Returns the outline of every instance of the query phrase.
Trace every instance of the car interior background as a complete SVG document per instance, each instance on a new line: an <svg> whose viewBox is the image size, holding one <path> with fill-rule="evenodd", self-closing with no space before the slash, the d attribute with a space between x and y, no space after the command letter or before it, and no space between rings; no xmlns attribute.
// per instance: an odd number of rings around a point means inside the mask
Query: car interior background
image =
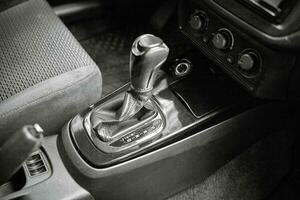
<svg viewBox="0 0 300 200"><path fill-rule="evenodd" d="M0 199L10 200L117 199L220 200L235 199L256 200L299 199L300 184L298 135L300 84L300 2L295 0L154 0L150 1L120 0L0 0Z"/></svg>

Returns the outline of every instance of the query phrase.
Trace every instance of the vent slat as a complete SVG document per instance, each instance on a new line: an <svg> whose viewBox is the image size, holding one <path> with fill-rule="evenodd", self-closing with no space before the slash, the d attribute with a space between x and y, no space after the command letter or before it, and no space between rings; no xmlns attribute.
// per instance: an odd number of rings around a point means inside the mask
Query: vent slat
<svg viewBox="0 0 300 200"><path fill-rule="evenodd" d="M39 153L33 155L29 158L28 158L26 162L25 162L29 172L30 176L36 176L41 174L47 172L47 169L45 163L41 154L41 152L37 152Z"/></svg>

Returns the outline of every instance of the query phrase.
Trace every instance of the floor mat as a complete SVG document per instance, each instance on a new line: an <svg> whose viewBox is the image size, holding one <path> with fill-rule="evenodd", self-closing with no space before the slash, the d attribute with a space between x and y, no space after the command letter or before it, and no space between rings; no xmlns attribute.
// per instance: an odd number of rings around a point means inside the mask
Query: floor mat
<svg viewBox="0 0 300 200"><path fill-rule="evenodd" d="M109 94L120 87L128 83L129 79L129 58L131 46L135 38L143 33L143 28L130 26L126 26L126 24L118 24L117 29L113 22L107 22L107 20L92 19L88 21L83 21L68 25L68 27L73 34L83 47L97 64L102 72L103 82L103 90L102 95L103 97Z"/></svg>
<svg viewBox="0 0 300 200"><path fill-rule="evenodd" d="M103 92L102 96L105 96L127 83L129 80L129 57L130 53L131 45L134 40L140 33L138 30L114 30L116 31L104 32L94 37L81 41L82 45L94 60L100 68L103 78Z"/></svg>
<svg viewBox="0 0 300 200"><path fill-rule="evenodd" d="M81 42L82 45L90 55L100 68L103 78L103 92L102 96L105 96L125 84L129 81L129 67L128 69L129 62L129 55L131 44L135 37L134 34L128 34L115 31L116 32L103 33L98 36L82 41Z"/></svg>

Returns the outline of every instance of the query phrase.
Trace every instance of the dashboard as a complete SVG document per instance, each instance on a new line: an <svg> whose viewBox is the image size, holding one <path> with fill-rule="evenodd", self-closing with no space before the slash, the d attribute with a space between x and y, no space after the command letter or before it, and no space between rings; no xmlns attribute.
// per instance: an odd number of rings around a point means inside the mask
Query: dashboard
<svg viewBox="0 0 300 200"><path fill-rule="evenodd" d="M267 99L285 99L291 96L297 96L298 90L298 85L300 70L298 73L298 52L300 48L300 24L297 17L300 16L299 8L300 4L294 1L278 0L230 0L226 1L220 0L190 0L180 2L178 10L178 27L182 33L208 57L216 64L254 96Z"/></svg>

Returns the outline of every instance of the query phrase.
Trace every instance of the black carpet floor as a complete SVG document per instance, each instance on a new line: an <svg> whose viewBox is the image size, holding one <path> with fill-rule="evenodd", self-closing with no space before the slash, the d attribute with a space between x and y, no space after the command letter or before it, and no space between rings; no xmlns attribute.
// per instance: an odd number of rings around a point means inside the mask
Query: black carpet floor
<svg viewBox="0 0 300 200"><path fill-rule="evenodd" d="M103 90L102 95L103 97L107 95L122 86L129 82L129 57L130 53L131 45L136 37L143 34L142 28L138 27L126 26L125 24L117 29L109 26L111 25L106 25L106 21L94 20L84 21L79 23L68 25L71 31L74 35L80 42L83 47L89 54L97 64L102 72L103 84Z"/></svg>
<svg viewBox="0 0 300 200"><path fill-rule="evenodd" d="M102 96L105 96L125 84L129 81L129 69L128 67L129 63L129 59L130 45L134 38L134 34L128 34L125 32L123 33L119 31L112 31L114 32L104 33L95 37L81 41L82 45L94 60L100 68L102 73L103 81L103 92Z"/></svg>

